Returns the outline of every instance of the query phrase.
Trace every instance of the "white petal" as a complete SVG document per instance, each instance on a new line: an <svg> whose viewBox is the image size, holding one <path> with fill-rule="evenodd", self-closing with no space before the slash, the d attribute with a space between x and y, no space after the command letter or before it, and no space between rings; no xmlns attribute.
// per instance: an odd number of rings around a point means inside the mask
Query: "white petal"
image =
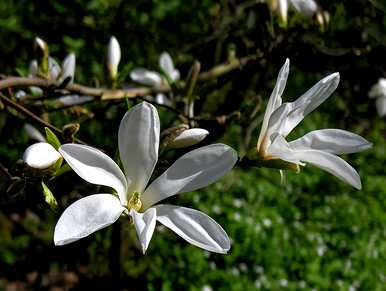
<svg viewBox="0 0 386 291"><path fill-rule="evenodd" d="M32 145L27 148L23 155L23 159L25 163L29 166L33 168L40 169L44 169L49 167L56 163L61 156L57 150L51 145L45 142L40 142Z"/></svg>
<svg viewBox="0 0 386 291"><path fill-rule="evenodd" d="M55 245L64 245L75 241L87 236L96 231L112 224L117 220L125 209L120 203L118 198L110 194L96 194L94 195L88 196L77 201L72 204L63 212L56 225L54 235L54 241Z"/></svg>
<svg viewBox="0 0 386 291"><path fill-rule="evenodd" d="M305 164L301 163L300 159L294 156L293 152L294 152L290 147L286 140L282 136L278 134L274 134L274 136L272 139L272 143L268 148L266 153L268 157L272 158L279 159L292 163L299 164L299 165L303 165Z"/></svg>
<svg viewBox="0 0 386 291"><path fill-rule="evenodd" d="M377 112L380 117L382 117L386 115L386 96L382 97L380 97L376 99L376 106Z"/></svg>
<svg viewBox="0 0 386 291"><path fill-rule="evenodd" d="M227 253L230 248L230 241L226 233L218 223L204 213L193 209L170 205L158 205L154 207L157 209L157 220L180 236L191 244L212 252L221 253Z"/></svg>
<svg viewBox="0 0 386 291"><path fill-rule="evenodd" d="M88 182L93 184L109 186L116 190L123 205L127 204L126 192L127 186L126 178L116 163L108 156L95 148L89 146L74 144L65 144L60 147L59 151L72 169L82 178Z"/></svg>
<svg viewBox="0 0 386 291"><path fill-rule="evenodd" d="M134 225L136 229L137 235L142 247L142 251L144 255L145 254L151 239L153 235L156 223L156 209L154 208L149 208L148 210L143 213L139 213L132 209L130 213L133 219Z"/></svg>
<svg viewBox="0 0 386 291"><path fill-rule="evenodd" d="M71 79L70 83L72 83L74 79L76 63L76 58L74 53L70 53L64 60L62 64L62 70L61 75L58 81L61 83L62 82L66 79L66 78L71 77Z"/></svg>
<svg viewBox="0 0 386 291"><path fill-rule="evenodd" d="M380 78L376 84L372 87L368 94L370 98L386 97L386 79L384 78Z"/></svg>
<svg viewBox="0 0 386 291"><path fill-rule="evenodd" d="M169 106L173 105L172 104L172 103L168 97L164 94L162 93L158 93L157 95L156 93L155 101L159 104Z"/></svg>
<svg viewBox="0 0 386 291"><path fill-rule="evenodd" d="M159 62L159 64L166 74L168 74L169 78L175 81L178 79L179 79L179 71L175 69L173 62L169 54L170 53L164 52L160 55Z"/></svg>
<svg viewBox="0 0 386 291"><path fill-rule="evenodd" d="M187 153L181 157L175 162L159 177L146 189L142 196L142 204L144 209L166 198L177 194L196 190L206 186L216 181L231 169L235 164L237 160L237 153L229 146L222 144L213 144L193 150Z"/></svg>
<svg viewBox="0 0 386 291"><path fill-rule="evenodd" d="M131 183L129 186L128 193L137 192L142 193L150 178L158 158L160 124L158 114L156 108L148 102L143 102L135 106L128 111L123 118L120 125L118 135L120 157L125 170L126 177Z"/></svg>
<svg viewBox="0 0 386 291"><path fill-rule="evenodd" d="M304 119L304 117L310 113L322 103L334 92L338 85L340 77L339 78L339 73L334 73L324 78L316 84L310 89L300 97L292 103L288 103L290 107L290 110L286 119L284 123L280 128L279 133L285 137Z"/></svg>
<svg viewBox="0 0 386 291"><path fill-rule="evenodd" d="M37 60L32 60L29 65L29 77L36 77L38 74L38 65Z"/></svg>
<svg viewBox="0 0 386 291"><path fill-rule="evenodd" d="M289 146L294 150L303 150L312 149L325 151L334 154L346 154L358 152L369 148L373 145L360 136L356 134L344 130L336 129L323 129L319 130L312 131L308 133L302 137L289 143Z"/></svg>
<svg viewBox="0 0 386 291"><path fill-rule="evenodd" d="M193 128L191 129L187 129L185 130L172 141L168 146L170 148L181 148L191 146L196 144L202 141L209 133L207 130L199 128Z"/></svg>
<svg viewBox="0 0 386 291"><path fill-rule="evenodd" d="M46 142L46 139L41 132L40 132L34 127L30 124L26 123L24 126L24 128L29 138L32 139L36 140L40 142Z"/></svg>
<svg viewBox="0 0 386 291"><path fill-rule="evenodd" d="M66 106L77 105L82 104L86 102L90 101L94 99L94 97L90 96L69 95L68 95L67 95L59 98L58 101L62 104Z"/></svg>
<svg viewBox="0 0 386 291"><path fill-rule="evenodd" d="M287 80L289 72L289 66L290 62L288 57L285 62L278 75L277 79L276 84L269 99L264 116L262 126L259 137L258 142L257 148L260 149L260 146L263 140L266 136L269 120L272 114L282 103L281 95L283 94Z"/></svg>
<svg viewBox="0 0 386 291"><path fill-rule="evenodd" d="M117 74L118 68L119 63L121 58L121 51L119 43L116 38L113 35L110 39L108 46L107 57L107 67L112 78L115 78Z"/></svg>
<svg viewBox="0 0 386 291"><path fill-rule="evenodd" d="M316 2L313 0L290 0L294 8L300 13L308 17L312 17L317 11L318 10L318 6Z"/></svg>
<svg viewBox="0 0 386 291"><path fill-rule="evenodd" d="M50 76L52 79L57 79L60 73L61 73L61 69L60 66L54 58L50 57L48 59L48 64L49 68Z"/></svg>
<svg viewBox="0 0 386 291"><path fill-rule="evenodd" d="M361 189L361 183L360 178L356 170L345 161L337 156L329 153L318 150L306 150L302 151L294 151L294 156L298 159L316 166L330 173L338 178L344 182L349 184L357 189Z"/></svg>
<svg viewBox="0 0 386 291"><path fill-rule="evenodd" d="M156 72L147 70L148 69L141 68L137 68L132 71L131 70L130 76L133 81L149 86L153 86L156 87L162 85L163 81L163 79L161 75Z"/></svg>
<svg viewBox="0 0 386 291"><path fill-rule="evenodd" d="M288 7L288 0L278 0L278 5L277 10L278 8L278 13L281 19L286 23L287 23Z"/></svg>

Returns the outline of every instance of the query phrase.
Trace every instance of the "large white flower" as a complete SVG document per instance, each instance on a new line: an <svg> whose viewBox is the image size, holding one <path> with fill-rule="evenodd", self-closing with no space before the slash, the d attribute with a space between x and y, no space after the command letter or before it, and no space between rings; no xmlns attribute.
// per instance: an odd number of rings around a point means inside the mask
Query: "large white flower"
<svg viewBox="0 0 386 291"><path fill-rule="evenodd" d="M307 115L327 99L335 90L339 82L339 73L334 73L324 78L316 84L294 102L282 103L281 95L282 95L285 87L289 71L289 60L287 59L284 65L280 70L276 84L271 95L266 109L260 134L257 145L257 151L264 160L279 159L299 165L304 165L304 162L317 166L356 188L361 190L361 183L360 178L355 169L337 155L358 152L369 148L373 145L359 135L346 131L338 129L324 129L312 131L293 141L287 142L285 138L303 119Z"/></svg>
<svg viewBox="0 0 386 291"><path fill-rule="evenodd" d="M382 117L386 115L386 79L384 78L380 78L376 84L372 87L368 94L370 98L376 98L376 102L375 102L378 115Z"/></svg>
<svg viewBox="0 0 386 291"><path fill-rule="evenodd" d="M223 144L214 144L199 148L184 155L177 160L160 176L147 186L158 158L159 137L160 125L157 111L151 104L144 102L130 109L121 121L118 134L120 155L124 170L124 174L113 160L99 150L88 146L72 144L63 145L60 149L61 154L74 171L81 177L90 183L108 186L116 190L117 196L110 194L96 194L80 199L68 207L61 216L55 228L54 241L56 245L63 245L73 242L115 222L123 213L132 217L143 252L145 252L151 239L157 220L192 244L210 251L221 253L226 253L230 248L230 241L224 230L212 219L205 214L193 209L171 205L154 204L171 196L181 193L193 191L206 186L216 181L233 167L237 159L237 153L231 148Z"/></svg>

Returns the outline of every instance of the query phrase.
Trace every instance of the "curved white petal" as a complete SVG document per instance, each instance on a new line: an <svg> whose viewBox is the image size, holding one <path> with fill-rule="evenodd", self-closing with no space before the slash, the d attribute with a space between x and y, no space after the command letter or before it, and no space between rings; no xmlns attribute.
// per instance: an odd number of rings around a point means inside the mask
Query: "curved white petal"
<svg viewBox="0 0 386 291"><path fill-rule="evenodd" d="M45 142L40 142L32 145L28 147L25 151L23 155L23 161L29 166L33 168L40 169L44 169L49 167L55 164L61 157L58 151L51 145Z"/></svg>
<svg viewBox="0 0 386 291"><path fill-rule="evenodd" d="M297 164L301 165L305 164L301 163L300 159L294 156L293 151L289 146L289 145L285 139L280 135L276 133L272 139L272 143L268 148L266 154L266 158L276 159L280 159L288 162Z"/></svg>
<svg viewBox="0 0 386 291"><path fill-rule="evenodd" d="M58 81L61 82L63 82L66 78L71 77L71 79L70 83L72 83L74 79L76 63L76 58L74 53L70 53L64 60L62 64L62 68L61 75Z"/></svg>
<svg viewBox="0 0 386 291"><path fill-rule="evenodd" d="M24 128L29 138L32 139L36 140L40 142L46 142L46 139L41 132L38 131L35 127L30 124L26 123L24 126Z"/></svg>
<svg viewBox="0 0 386 291"><path fill-rule="evenodd" d="M287 23L288 7L288 0L278 0L278 3L277 10L280 17L285 23Z"/></svg>
<svg viewBox="0 0 386 291"><path fill-rule="evenodd" d="M109 41L107 53L107 67L109 71L110 77L115 78L117 74L118 68L119 63L121 58L121 51L119 43L116 38L112 36Z"/></svg>
<svg viewBox="0 0 386 291"><path fill-rule="evenodd" d="M216 181L231 169L235 164L237 160L237 154L233 148L223 144L213 144L193 150L187 153L181 157L175 162L159 177L146 189L142 196L142 204L144 209L166 198L174 195L199 189L208 185Z"/></svg>
<svg viewBox="0 0 386 291"><path fill-rule="evenodd" d="M356 170L345 161L339 157L329 153L318 150L305 150L303 151L294 151L293 154L298 159L316 166L330 173L338 178L344 182L360 190L361 188L361 183L360 178Z"/></svg>
<svg viewBox="0 0 386 291"><path fill-rule="evenodd" d="M263 140L266 136L267 129L270 118L272 114L282 103L281 95L282 95L285 88L289 72L289 68L290 62L288 58L287 58L278 75L277 79L276 84L269 99L264 116L262 126L259 137L257 147L259 151L260 147Z"/></svg>
<svg viewBox="0 0 386 291"><path fill-rule="evenodd" d="M110 194L97 194L85 197L71 204L63 213L56 224L54 234L54 241L55 245L64 245L75 241L87 236L96 231L114 223L120 216L125 209L120 203L118 198Z"/></svg>
<svg viewBox="0 0 386 291"><path fill-rule="evenodd" d="M156 223L156 209L154 208L149 208L148 210L143 213L139 213L132 209L130 213L133 219L134 225L135 226L139 241L140 241L142 249L144 255L146 251L153 235Z"/></svg>
<svg viewBox="0 0 386 291"><path fill-rule="evenodd" d="M371 98L385 97L386 99L386 79L384 78L380 78L376 84L372 86L371 90L369 91L368 96Z"/></svg>
<svg viewBox="0 0 386 291"><path fill-rule="evenodd" d="M61 73L61 69L59 64L58 63L54 58L50 57L48 59L48 64L49 68L50 76L52 79L57 79L60 73Z"/></svg>
<svg viewBox="0 0 386 291"><path fill-rule="evenodd" d="M308 17L312 17L317 11L318 10L318 6L316 2L313 0L290 0L294 8L300 13Z"/></svg>
<svg viewBox="0 0 386 291"><path fill-rule="evenodd" d="M380 117L382 117L386 115L386 96L384 96L376 99L376 106L377 112Z"/></svg>
<svg viewBox="0 0 386 291"><path fill-rule="evenodd" d="M196 144L202 141L209 133L207 130L199 128L193 128L191 129L187 129L185 130L174 139L168 146L170 148L181 148L191 146Z"/></svg>
<svg viewBox="0 0 386 291"><path fill-rule="evenodd" d="M65 144L60 147L59 151L72 169L82 178L88 182L93 184L109 186L116 190L123 205L127 204L126 192L127 186L126 178L116 163L112 159L102 152L92 147L83 145L73 144Z"/></svg>
<svg viewBox="0 0 386 291"><path fill-rule="evenodd" d="M131 183L128 190L129 193L136 192L142 193L150 178L158 158L160 124L158 114L156 108L148 102L142 102L129 110L122 119L119 129L118 135L119 149L121 160L125 170L126 177Z"/></svg>
<svg viewBox="0 0 386 291"><path fill-rule="evenodd" d="M82 104L89 101L94 100L94 97L90 96L81 96L77 95L73 94L75 95L66 95L59 98L58 101L62 104L66 106L77 105Z"/></svg>
<svg viewBox="0 0 386 291"><path fill-rule="evenodd" d="M166 74L168 74L169 78L174 81L178 80L180 76L179 71L175 69L174 64L171 57L168 52L164 52L160 55L159 62L159 66L163 69Z"/></svg>
<svg viewBox="0 0 386 291"><path fill-rule="evenodd" d="M309 149L320 150L339 155L340 154L346 154L358 152L366 149L371 148L372 144L362 137L358 135L344 130L336 129L323 129L309 132L302 137L293 141L289 142L290 148L294 150L305 150Z"/></svg>
<svg viewBox="0 0 386 291"><path fill-rule="evenodd" d="M168 106L172 106L172 102L171 101L165 94L161 93L157 93L155 99L155 101L159 104Z"/></svg>
<svg viewBox="0 0 386 291"><path fill-rule="evenodd" d="M137 68L130 72L130 76L133 81L140 83L144 85L157 87L158 86L162 85L163 81L163 79L161 75L156 72L147 70L148 69L141 68Z"/></svg>
<svg viewBox="0 0 386 291"><path fill-rule="evenodd" d="M230 240L223 228L215 221L204 213L193 209L170 205L158 205L154 207L157 209L157 220L180 236L191 244L212 252L221 253L227 253L230 248Z"/></svg>
<svg viewBox="0 0 386 291"><path fill-rule="evenodd" d="M334 92L338 85L340 77L338 73L334 73L324 78L316 84L295 101L289 104L290 108L288 115L285 120L278 132L285 137L304 119L304 117L310 113L322 103Z"/></svg>

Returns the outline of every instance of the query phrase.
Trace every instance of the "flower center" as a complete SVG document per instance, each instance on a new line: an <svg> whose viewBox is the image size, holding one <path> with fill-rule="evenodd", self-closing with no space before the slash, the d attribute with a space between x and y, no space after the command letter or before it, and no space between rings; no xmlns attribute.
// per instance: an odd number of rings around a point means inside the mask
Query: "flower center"
<svg viewBox="0 0 386 291"><path fill-rule="evenodd" d="M142 207L142 203L140 199L141 194L138 192L133 192L130 199L129 198L128 205L127 205L129 210L132 209L133 209L138 212L141 208Z"/></svg>

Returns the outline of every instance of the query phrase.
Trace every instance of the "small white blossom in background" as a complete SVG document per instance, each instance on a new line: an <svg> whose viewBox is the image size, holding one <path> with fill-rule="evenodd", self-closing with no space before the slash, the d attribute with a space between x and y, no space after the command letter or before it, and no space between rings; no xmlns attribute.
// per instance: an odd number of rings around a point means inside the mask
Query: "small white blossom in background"
<svg viewBox="0 0 386 291"><path fill-rule="evenodd" d="M266 0L267 3L271 9L272 10L276 12L284 23L287 23L288 14L288 10L290 6L291 7L294 8L297 12L307 17L311 17L315 15L318 11L319 10L317 2L313 0Z"/></svg>
<svg viewBox="0 0 386 291"><path fill-rule="evenodd" d="M272 226L272 222L271 219L267 218L263 219L263 225L268 228Z"/></svg>
<svg viewBox="0 0 386 291"><path fill-rule="evenodd" d="M171 57L168 52L163 52L159 58L159 66L163 74L167 76L166 78L158 72L149 70L144 68L137 68L131 71L130 76L132 80L143 85L158 88L169 85L169 80L172 84L180 79L180 74L179 70L175 68L173 61ZM158 93L155 98L156 102L163 105L171 105L171 101L166 95L162 93Z"/></svg>
<svg viewBox="0 0 386 291"><path fill-rule="evenodd" d="M117 39L113 36L112 36L109 41L107 53L106 64L108 72L110 79L114 80L117 78L118 72L118 67L120 62L121 56L121 51L119 43Z"/></svg>
<svg viewBox="0 0 386 291"><path fill-rule="evenodd" d="M45 142L40 142L32 145L28 147L25 151L23 155L23 160L29 167L37 169L45 169L50 167L54 165L61 157L60 153L51 145Z"/></svg>
<svg viewBox="0 0 386 291"><path fill-rule="evenodd" d="M386 115L386 79L384 78L380 78L376 84L372 87L368 94L369 98L376 98L375 104L376 106L377 112L380 117L382 117Z"/></svg>
<svg viewBox="0 0 386 291"><path fill-rule="evenodd" d="M58 149L70 167L82 178L90 183L111 187L117 192L118 196L105 193L91 195L78 200L67 208L59 219L55 228L54 241L56 245L64 245L85 237L98 230L114 223L122 214L131 216L144 254L153 235L157 221L173 231L190 243L211 252L226 253L230 248L230 239L219 224L202 212L189 208L163 204L154 205L162 200L180 193L193 191L204 187L216 181L231 169L237 161L237 153L231 148L223 144L213 144L196 149L185 154L176 161L160 176L147 186L158 158L160 127L158 113L153 105L144 102L133 107L126 113L121 122L118 133L118 145L124 173L113 160L100 151L89 146L73 144L65 144Z"/></svg>
<svg viewBox="0 0 386 291"><path fill-rule="evenodd" d="M24 130L26 131L28 137L31 139L41 142L46 142L46 139L42 133L30 124L26 123L24 126Z"/></svg>
<svg viewBox="0 0 386 291"><path fill-rule="evenodd" d="M204 285L201 290L204 291L213 291L212 287L208 285Z"/></svg>
<svg viewBox="0 0 386 291"><path fill-rule="evenodd" d="M66 95L59 98L58 99L58 100L62 105L67 106L83 104L83 103L88 102L95 99L91 96L81 96L77 95L73 94L75 95Z"/></svg>
<svg viewBox="0 0 386 291"><path fill-rule="evenodd" d="M71 84L74 80L76 64L76 57L74 53L71 53L63 60L62 67L60 75L57 82L62 83L66 78L70 78L69 84L70 82Z"/></svg>
<svg viewBox="0 0 386 291"><path fill-rule="evenodd" d="M305 162L316 166L326 171L352 186L361 190L361 181L359 176L355 169L337 155L353 153L371 148L372 144L360 136L350 132L338 129L328 129L314 130L291 142L287 142L285 138L304 118L322 103L334 92L338 85L340 77L338 73L334 73L324 78L316 84L299 98L293 102L287 102L282 104L281 96L284 90L289 72L289 61L288 58L279 73L278 78L267 105L257 145L257 151L260 157L265 160L280 159L298 166L305 166Z"/></svg>
<svg viewBox="0 0 386 291"><path fill-rule="evenodd" d="M287 279L282 279L279 281L279 285L282 287L287 287L289 282L288 281Z"/></svg>

